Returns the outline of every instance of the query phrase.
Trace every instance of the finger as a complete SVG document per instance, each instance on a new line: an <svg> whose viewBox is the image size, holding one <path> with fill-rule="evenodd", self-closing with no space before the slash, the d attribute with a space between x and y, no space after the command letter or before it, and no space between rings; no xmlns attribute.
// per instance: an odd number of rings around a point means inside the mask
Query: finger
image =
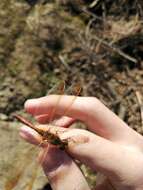
<svg viewBox="0 0 143 190"><path fill-rule="evenodd" d="M61 117L58 119L53 122L55 123L52 123L52 125L66 128L70 127L72 124L76 122L76 119L64 116L62 117Z"/></svg>
<svg viewBox="0 0 143 190"><path fill-rule="evenodd" d="M43 147L47 147L47 142L46 144L43 140L43 137L37 132L33 129L32 129L29 127L23 125L20 129L20 135L23 139L32 144L36 145L40 146L39 145ZM50 125L36 125L35 128L40 129L44 130L42 131L49 132L46 135L47 139L48 141L48 134L52 134L51 127L54 127ZM62 133L66 130L67 130L69 129L62 128L58 128L57 132L54 129L53 133L55 136L55 138L58 134L57 133ZM50 137L51 139L51 136ZM50 143L50 140L49 141Z"/></svg>
<svg viewBox="0 0 143 190"><path fill-rule="evenodd" d="M56 120L60 118L61 116L55 114L51 116L50 114L44 114L40 115L36 115L35 118L39 123L44 124L52 123Z"/></svg>
<svg viewBox="0 0 143 190"><path fill-rule="evenodd" d="M59 134L60 139L65 140L63 141L68 140L68 144L67 149L66 149L71 156L76 159L79 160L86 165L87 165L95 171L98 171L107 176L109 180L116 181L117 183L121 183L122 179L129 182L130 180L130 185L137 184L138 180L136 181L137 172L139 174L138 178L142 177L142 168L139 167L143 164L142 153L143 152L137 148L139 147L120 145L118 144L105 139L85 130L77 129L71 129ZM134 165L132 168L132 163L134 163ZM135 167L136 169L136 174L135 171ZM111 184L114 185L116 184Z"/></svg>
<svg viewBox="0 0 143 190"><path fill-rule="evenodd" d="M83 190L84 189L89 190L89 187L86 181L81 172L77 166L71 158L63 151L62 151L55 147L49 147L47 151L47 149L43 149L42 153L41 151L40 159L44 156L45 159L43 160L42 165L44 171L51 185L52 189L57 190L79 190ZM45 152L46 150L46 154L45 156Z"/></svg>
<svg viewBox="0 0 143 190"><path fill-rule="evenodd" d="M22 126L20 129L20 136L25 140L30 143L35 145L39 145L42 141L42 136L40 135L34 130L26 126Z"/></svg>
<svg viewBox="0 0 143 190"><path fill-rule="evenodd" d="M48 114L45 114L41 115L35 116L35 119L41 124L47 124L48 123L50 119L49 120L50 116Z"/></svg>
<svg viewBox="0 0 143 190"><path fill-rule="evenodd" d="M56 114L63 116L66 115L66 116L81 120L87 124L89 130L90 130L101 136L111 140L114 141L121 143L127 143L127 144L131 143L135 145L143 146L142 137L130 128L118 117L99 101L98 99L90 97L77 97L75 100L75 97L71 96L62 96L58 105L56 105L57 99L60 96L55 95L46 96L46 97L30 100L28 100L25 104L25 109L30 113L34 115L46 114L50 114L55 107L56 106Z"/></svg>
<svg viewBox="0 0 143 190"><path fill-rule="evenodd" d="M25 106L26 111L30 113L35 116L46 114L50 115L50 112L51 114L54 108L55 110L55 116L56 114L61 116L65 115L64 114L70 117L75 118L75 113L77 108L78 110L78 107L73 107L74 105L71 106L72 101L76 98L73 96L62 96L58 105L56 100L60 97L57 95L51 95L42 98L34 99L26 101ZM79 119L81 119L81 114L79 113L77 117ZM56 106L56 110L55 108Z"/></svg>
<svg viewBox="0 0 143 190"><path fill-rule="evenodd" d="M67 145L66 149L71 156L92 168L93 170L97 170L105 174L112 171L112 173L118 169L118 165L117 163L123 159L119 160L119 159L123 156L119 154L120 152L119 147L117 147L114 143L85 130L77 129L68 129L56 127L51 127L53 128L49 128L49 133L59 137L61 139L61 143L67 141L68 143L68 147ZM37 145L40 143L39 138L37 138L37 134L32 132L32 130L28 130L25 128L23 132L28 137L24 138L30 142L32 141L28 138L34 135L36 136L31 138L35 139L34 138L37 140L35 141ZM45 126L41 125L37 126L41 129L43 127L44 130ZM111 160L111 156L112 154L112 158ZM32 134L27 134L30 133Z"/></svg>
<svg viewBox="0 0 143 190"><path fill-rule="evenodd" d="M56 126L63 127L67 128L71 125L76 121L76 119L64 116L63 117L59 116L61 117L57 119L53 119L55 120L51 123ZM50 118L50 116L46 114L44 115L39 115L35 117L37 121L41 124L47 124L49 122Z"/></svg>

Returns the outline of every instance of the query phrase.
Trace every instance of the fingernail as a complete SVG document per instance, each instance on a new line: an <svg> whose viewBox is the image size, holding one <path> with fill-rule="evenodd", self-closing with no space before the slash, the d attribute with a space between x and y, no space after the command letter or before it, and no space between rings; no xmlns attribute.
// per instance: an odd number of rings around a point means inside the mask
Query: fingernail
<svg viewBox="0 0 143 190"><path fill-rule="evenodd" d="M19 134L20 136L21 137L26 140L27 140L27 139L29 135L29 134L28 130L26 126L25 126L21 127Z"/></svg>
<svg viewBox="0 0 143 190"><path fill-rule="evenodd" d="M35 131L30 128L26 126L22 126L20 130L20 136L24 139L30 143L37 145L38 145L41 140L41 137L38 135L37 134Z"/></svg>
<svg viewBox="0 0 143 190"><path fill-rule="evenodd" d="M25 134L27 137L27 134L31 133L31 129L28 127L24 125L20 128L20 133Z"/></svg>

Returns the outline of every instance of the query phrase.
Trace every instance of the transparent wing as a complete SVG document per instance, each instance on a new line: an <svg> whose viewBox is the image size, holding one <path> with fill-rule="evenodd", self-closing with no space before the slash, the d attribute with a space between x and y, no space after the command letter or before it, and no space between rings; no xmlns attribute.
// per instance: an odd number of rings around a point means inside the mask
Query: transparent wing
<svg viewBox="0 0 143 190"><path fill-rule="evenodd" d="M67 115L67 114L70 110L72 106L72 105L76 99L77 97L77 96L81 95L81 93L82 89L80 84L76 83L74 84L73 84L65 89L64 94L68 95L72 95L73 97L71 101L70 103L69 101L69 104L65 110L63 114L63 116L66 115ZM57 104L59 103L63 93L61 93L58 100L56 105L59 105ZM56 123L57 119L54 119L52 123L54 125ZM55 106L53 114L54 117L54 113L56 112L56 106ZM66 87L66 84L65 85Z"/></svg>
<svg viewBox="0 0 143 190"><path fill-rule="evenodd" d="M66 109L63 115L66 115L68 111L69 111L77 96L80 95L81 91L81 86L80 84L76 84L71 86L67 88L66 89L66 84L65 81L61 82L59 86L55 88L53 88L54 90L57 89L57 91L53 91L53 90L49 92L53 94L59 94L56 104L56 105L53 109L50 116L49 124L54 125L55 125L55 124L57 120L56 118L55 120L56 110L58 105L62 97L62 95L66 94L71 95L73 95L73 97L71 101ZM44 161L47 154L48 149L47 147L47 151L45 148L45 152L42 157L40 161L41 165L43 161ZM60 145L59 143L59 147L63 147L61 148L64 149L64 144L62 144L62 141ZM44 133L46 134L42 137L45 139L46 139L47 133ZM53 136L53 139L54 137L56 142L57 140L57 138ZM54 139L53 140L54 142Z"/></svg>
<svg viewBox="0 0 143 190"><path fill-rule="evenodd" d="M56 105L53 109L52 111L51 109L51 113L49 117L50 118L49 121L50 124L53 120L53 118L55 114L57 106L59 103L61 98L65 91L65 81L61 81L58 85L56 85L53 89L48 92L48 94L59 94L56 104Z"/></svg>

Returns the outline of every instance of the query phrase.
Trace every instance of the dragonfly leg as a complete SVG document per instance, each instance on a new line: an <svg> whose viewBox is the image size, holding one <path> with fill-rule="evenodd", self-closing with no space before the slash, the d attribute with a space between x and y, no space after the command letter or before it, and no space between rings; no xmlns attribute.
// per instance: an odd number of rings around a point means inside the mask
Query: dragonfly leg
<svg viewBox="0 0 143 190"><path fill-rule="evenodd" d="M38 147L41 147L45 145L48 145L47 141L48 143L47 139L42 139L40 143L39 142Z"/></svg>

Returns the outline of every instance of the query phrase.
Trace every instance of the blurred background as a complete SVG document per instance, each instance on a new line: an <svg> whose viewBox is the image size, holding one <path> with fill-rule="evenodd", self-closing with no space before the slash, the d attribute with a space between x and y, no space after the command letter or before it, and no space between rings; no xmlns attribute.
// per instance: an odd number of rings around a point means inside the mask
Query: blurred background
<svg viewBox="0 0 143 190"><path fill-rule="evenodd" d="M23 113L23 105L25 100L46 95L50 89L60 81L68 81L68 86L79 83L81 84L83 96L95 96L99 99L122 119L128 123L135 130L142 134L143 132L143 39L143 0L56 0L0 0L0 189L9 190L15 189L26 190L33 190L39 190L46 189L47 180L40 169L36 169L36 164L32 161L36 158L35 148L21 140L18 135L19 125L12 117L12 113ZM94 186L96 179L96 175L92 174L90 170L82 165L81 167L91 186ZM32 178L34 182L33 186Z"/></svg>

